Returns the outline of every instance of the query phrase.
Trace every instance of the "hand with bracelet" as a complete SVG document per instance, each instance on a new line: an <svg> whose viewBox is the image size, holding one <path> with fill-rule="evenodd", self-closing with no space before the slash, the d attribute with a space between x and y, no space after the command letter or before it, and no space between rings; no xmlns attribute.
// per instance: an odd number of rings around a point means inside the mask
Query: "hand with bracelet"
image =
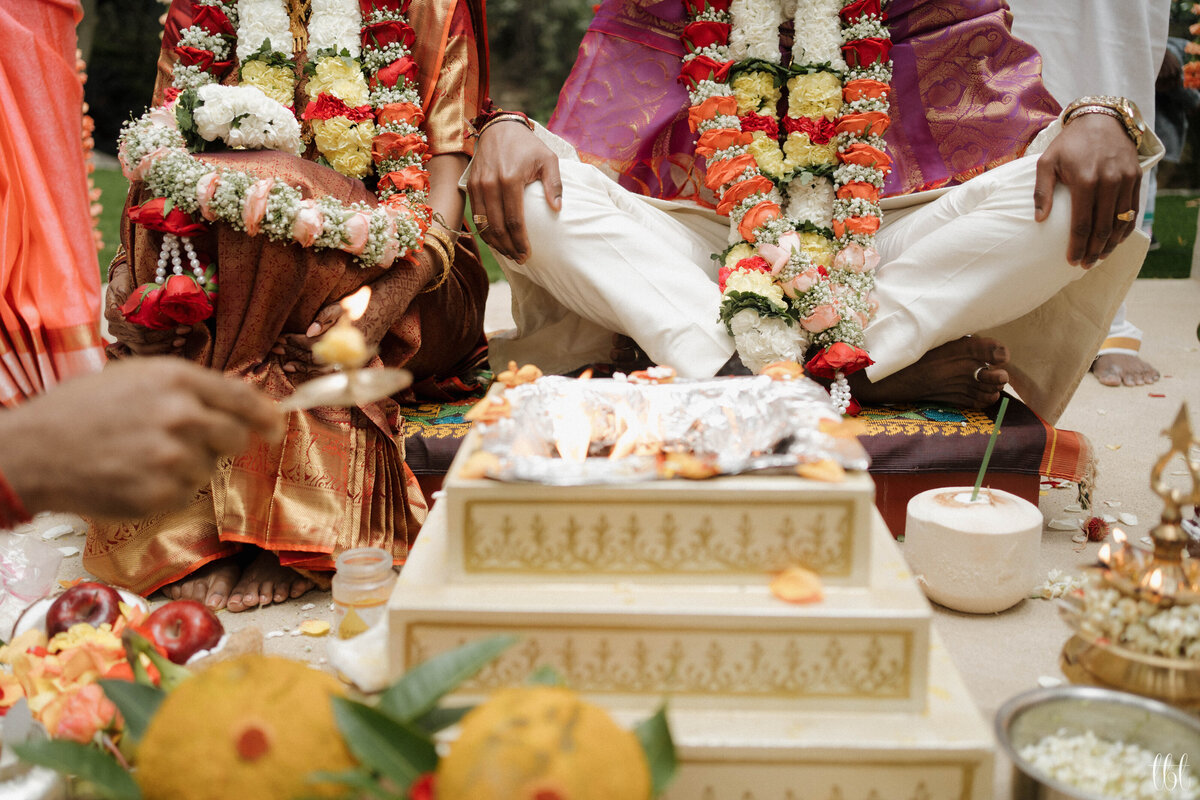
<svg viewBox="0 0 1200 800"><path fill-rule="evenodd" d="M525 228L524 191L529 184L539 181L543 184L546 202L555 211L561 210L562 188L557 156L536 136L526 116L513 112L489 112L474 122L478 138L468 183L468 191L472 208L472 219L480 236L493 250L522 264L531 252L531 244Z"/></svg>
<svg viewBox="0 0 1200 800"><path fill-rule="evenodd" d="M391 327L405 312L417 295L439 289L448 279L454 265L456 244L460 231L452 229L447 220L462 219L464 201L456 183L466 165L466 157L457 154L437 155L428 162L431 178L430 205L434 210L434 220L425 234L425 247L411 261L399 262L370 284L372 294L365 313L354 324L364 335L368 348L375 349ZM312 346L341 316L343 309L339 299L321 309L304 334L290 333L280 336L271 352L280 358L285 372L303 375L325 371L312 358Z"/></svg>
<svg viewBox="0 0 1200 800"><path fill-rule="evenodd" d="M1070 235L1066 257L1069 263L1082 265L1086 269L1108 256L1135 228L1139 220L1139 199L1142 174L1138 158L1140 139L1140 119L1133 104L1118 98L1083 98L1066 109L1063 129L1038 160L1034 199L1036 220L1041 223L1050 215L1055 185L1061 183L1068 188L1071 199Z"/></svg>

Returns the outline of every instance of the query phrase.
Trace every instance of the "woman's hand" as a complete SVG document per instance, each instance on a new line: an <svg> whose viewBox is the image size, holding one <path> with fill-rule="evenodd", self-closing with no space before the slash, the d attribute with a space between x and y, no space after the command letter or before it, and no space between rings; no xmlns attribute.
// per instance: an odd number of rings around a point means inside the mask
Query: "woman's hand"
<svg viewBox="0 0 1200 800"><path fill-rule="evenodd" d="M121 308L135 288L132 271L127 262L117 259L111 265L105 303L105 316L109 333L132 352L138 356L177 354L182 350L193 327L181 325L167 330L155 330L131 323L126 320Z"/></svg>
<svg viewBox="0 0 1200 800"><path fill-rule="evenodd" d="M1038 160L1034 197L1036 221L1042 222L1050 215L1055 185L1060 182L1068 187L1071 196L1070 235L1066 257L1070 264L1081 264L1086 269L1107 256L1134 230L1140 218L1138 212L1141 177L1137 151L1121 122L1105 114L1095 113L1074 117ZM1119 220L1118 215L1129 216Z"/></svg>
<svg viewBox="0 0 1200 800"><path fill-rule="evenodd" d="M557 156L524 125L517 121L501 121L489 126L479 138L471 165L468 187L473 217L486 217L487 225L477 224L481 237L492 249L520 263L524 262L532 250L525 228L523 198L525 187L536 181L542 181L547 203L553 211L561 210L562 188Z"/></svg>
<svg viewBox="0 0 1200 800"><path fill-rule="evenodd" d="M391 269L371 284L371 298L363 315L353 323L363 334L369 350L374 352L390 329L408 308L416 294L429 283L440 277L441 264L428 248L417 255L415 264ZM280 357L284 372L301 376L323 372L325 368L314 362L311 348L340 318L344 311L339 301L323 307L303 334L283 334L270 352Z"/></svg>

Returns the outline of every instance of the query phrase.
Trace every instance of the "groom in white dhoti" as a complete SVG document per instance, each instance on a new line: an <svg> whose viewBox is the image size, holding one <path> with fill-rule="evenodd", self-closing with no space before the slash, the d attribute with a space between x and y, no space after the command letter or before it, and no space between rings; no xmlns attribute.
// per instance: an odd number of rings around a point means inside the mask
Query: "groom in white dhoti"
<svg viewBox="0 0 1200 800"><path fill-rule="evenodd" d="M886 216L875 242L881 257L873 298L879 306L864 333L873 365L850 379L855 397L863 402L942 401L969 407L987 407L1009 382L1031 408L1050 421L1058 418L1107 333L1109 321L1140 266L1149 240L1134 229L1141 175L1161 154L1161 147L1118 98L1088 98L1060 114L1038 79L1035 52L1008 36L1004 6L982 0L939 10L960 16L956 25L934 32L914 22L933 3L896 0L890 7L896 69L888 143L898 177L887 184L901 193L882 201ZM729 245L729 221L706 206L691 152L674 152L682 106L665 70L658 68L670 37L653 38L680 20L657 18L637 37L651 6L612 1L601 6L550 127L564 136L501 121L481 133L467 184L482 236L498 255L512 285L515 329L491 341L493 363L534 362L549 371L568 371L588 363L610 361L614 333L630 337L656 363L673 365L683 376L712 376L730 364L735 345L718 318L717 254ZM915 65L939 64L937 78L926 81ZM649 141L651 148L625 147L623 139ZM990 55L966 44L989 42ZM614 115L626 103L632 113ZM662 75L661 87L646 76Z"/></svg>

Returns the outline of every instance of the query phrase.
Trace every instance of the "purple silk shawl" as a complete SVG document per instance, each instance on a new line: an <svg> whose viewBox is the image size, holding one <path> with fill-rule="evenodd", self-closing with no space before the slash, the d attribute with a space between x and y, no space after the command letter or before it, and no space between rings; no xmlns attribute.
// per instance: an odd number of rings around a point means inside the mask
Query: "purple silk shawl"
<svg viewBox="0 0 1200 800"><path fill-rule="evenodd" d="M1038 131L1053 121L1060 109L1040 80L1041 59L1031 46L1011 36L1011 15L1004 0L893 0L887 9L893 44L894 88L890 111L893 123L885 136L894 165L885 187L886 195L897 195L962 182L990 168L1020 156ZM694 156L694 136L687 126L687 92L678 79L683 48L679 36L686 21L682 0L603 0L581 44L578 59L561 92L549 128L576 146L585 161L612 168L627 189L658 198L695 200L711 206L716 198L703 184L704 162Z"/></svg>

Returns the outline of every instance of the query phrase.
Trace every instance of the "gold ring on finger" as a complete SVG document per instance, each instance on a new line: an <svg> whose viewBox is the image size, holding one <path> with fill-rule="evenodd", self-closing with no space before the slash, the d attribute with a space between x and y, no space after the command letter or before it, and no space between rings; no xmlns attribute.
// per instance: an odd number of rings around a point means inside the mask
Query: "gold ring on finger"
<svg viewBox="0 0 1200 800"><path fill-rule="evenodd" d="M1130 209L1126 211L1116 215L1116 219L1123 222L1129 222L1133 221L1135 214L1135 209Z"/></svg>

